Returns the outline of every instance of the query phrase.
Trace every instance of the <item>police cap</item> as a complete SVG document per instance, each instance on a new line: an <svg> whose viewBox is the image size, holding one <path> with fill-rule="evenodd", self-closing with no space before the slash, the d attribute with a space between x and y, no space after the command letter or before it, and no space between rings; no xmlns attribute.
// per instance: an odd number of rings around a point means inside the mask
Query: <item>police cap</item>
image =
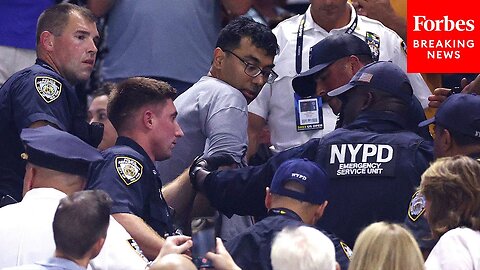
<svg viewBox="0 0 480 270"><path fill-rule="evenodd" d="M22 130L20 136L25 146L25 153L22 154L22 158L35 165L58 171L76 175L87 176L90 163L102 160L103 158L97 149L92 147L75 136L47 125L39 128L27 128Z"/></svg>

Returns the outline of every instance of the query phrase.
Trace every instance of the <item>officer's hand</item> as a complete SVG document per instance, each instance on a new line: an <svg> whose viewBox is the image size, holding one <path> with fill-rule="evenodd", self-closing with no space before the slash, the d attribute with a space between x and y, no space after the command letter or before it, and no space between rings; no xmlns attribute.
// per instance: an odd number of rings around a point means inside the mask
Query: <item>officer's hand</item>
<svg viewBox="0 0 480 270"><path fill-rule="evenodd" d="M203 183L208 174L212 171L217 170L221 166L229 166L237 163L235 161L230 155L221 154L223 155L217 155L204 158L200 156L197 156L190 167L189 172L190 179L191 183L195 190L202 191Z"/></svg>
<svg viewBox="0 0 480 270"><path fill-rule="evenodd" d="M434 108L438 108L445 100L450 94L451 93L451 89L445 88L436 88L433 93L433 95L430 95L428 98L429 101L428 106Z"/></svg>

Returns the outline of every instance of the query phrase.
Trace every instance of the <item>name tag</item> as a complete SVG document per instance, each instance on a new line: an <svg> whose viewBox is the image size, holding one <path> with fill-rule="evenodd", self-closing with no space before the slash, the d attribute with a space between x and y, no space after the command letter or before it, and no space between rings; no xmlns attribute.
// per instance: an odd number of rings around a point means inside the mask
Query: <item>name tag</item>
<svg viewBox="0 0 480 270"><path fill-rule="evenodd" d="M377 144L335 144L330 146L330 157L328 165L328 169L329 173L332 178L339 177L370 176L393 177L395 173L396 162L395 157L395 147L391 145Z"/></svg>
<svg viewBox="0 0 480 270"><path fill-rule="evenodd" d="M295 104L296 124L296 128L297 132L305 131L310 130L320 130L324 128L322 108L322 101L321 97L302 98L295 93L294 96Z"/></svg>

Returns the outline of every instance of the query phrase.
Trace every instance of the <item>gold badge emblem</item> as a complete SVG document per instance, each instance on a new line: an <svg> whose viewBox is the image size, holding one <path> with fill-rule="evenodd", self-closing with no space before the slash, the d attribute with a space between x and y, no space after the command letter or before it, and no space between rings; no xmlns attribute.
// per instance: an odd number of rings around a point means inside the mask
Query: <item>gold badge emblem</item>
<svg viewBox="0 0 480 270"><path fill-rule="evenodd" d="M35 85L36 89L39 94L43 99L45 102L50 103L57 99L60 96L62 88L62 84L59 81L47 76L37 76L39 77L35 77Z"/></svg>
<svg viewBox="0 0 480 270"><path fill-rule="evenodd" d="M350 261L352 256L353 255L353 251L352 250L345 242L341 241L340 240L340 244L345 254Z"/></svg>
<svg viewBox="0 0 480 270"><path fill-rule="evenodd" d="M425 209L425 199L423 195L417 191L412 197L412 198L409 205L408 215L410 220L414 222L424 213Z"/></svg>
<svg viewBox="0 0 480 270"><path fill-rule="evenodd" d="M115 165L117 172L120 177L125 183L127 185L134 183L140 179L142 175L143 171L143 166L136 160L132 158L128 157L117 157L115 160Z"/></svg>

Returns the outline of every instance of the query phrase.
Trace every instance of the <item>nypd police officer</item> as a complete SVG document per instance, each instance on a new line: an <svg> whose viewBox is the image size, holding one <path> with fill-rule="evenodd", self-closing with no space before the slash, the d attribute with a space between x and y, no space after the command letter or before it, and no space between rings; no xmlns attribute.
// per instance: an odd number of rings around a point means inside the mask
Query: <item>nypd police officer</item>
<svg viewBox="0 0 480 270"><path fill-rule="evenodd" d="M270 159L265 165L209 173L198 169L192 180L206 195L212 204L226 213L260 215L266 211L262 203L265 186L269 186L274 172L283 161L295 157L307 158L318 163L327 170L331 180L331 194L328 207L318 225L325 230L331 231L351 245L362 228L375 221L386 220L397 222L403 221L409 201L420 181L420 176L433 158L431 142L427 141L415 133L407 129L408 113L412 100L412 88L406 74L397 66L390 62L376 62L365 66L357 72L347 85L329 92L330 96L338 96L342 102L343 127L336 130L322 139L313 139L301 146L281 152Z"/></svg>
<svg viewBox="0 0 480 270"><path fill-rule="evenodd" d="M169 158L177 138L184 135L176 120L177 111L172 101L177 92L171 86L166 83L152 79L140 77L128 78L112 91L107 109L109 119L117 131L119 136L114 146L102 152L105 160L95 165L89 180L88 189L101 189L109 193L113 200L112 213L113 217L126 228L139 245L147 257L152 260L157 256L164 241L162 237L166 234L174 234L172 214L161 191L162 183L153 162ZM181 196L171 196L177 199L186 199L188 190L184 189ZM163 190L177 187L178 182L174 181ZM187 177L186 184L189 185Z"/></svg>
<svg viewBox="0 0 480 270"><path fill-rule="evenodd" d="M96 27L96 19L90 11L75 5L67 4L59 4L47 9L40 15L37 26L37 59L34 65L16 73L6 81L0 90L0 131L0 148L4 152L0 156L0 197L8 196L18 201L21 200L22 181L25 171L25 164L20 157L23 147L18 134L23 128L50 125L73 134L96 147L101 140L103 132L103 127L97 125L89 126L86 122L74 88L74 84L88 79L93 68L97 51L95 43L99 36Z"/></svg>

